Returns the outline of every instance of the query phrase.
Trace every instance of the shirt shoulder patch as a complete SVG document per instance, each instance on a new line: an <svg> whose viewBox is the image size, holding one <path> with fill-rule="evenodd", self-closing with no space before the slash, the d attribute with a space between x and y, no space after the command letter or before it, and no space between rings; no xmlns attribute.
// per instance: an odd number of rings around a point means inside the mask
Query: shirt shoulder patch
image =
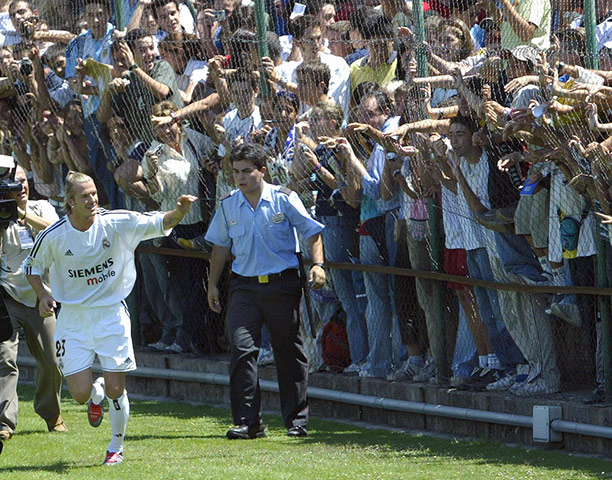
<svg viewBox="0 0 612 480"><path fill-rule="evenodd" d="M223 201L229 198L238 191L240 191L237 189L235 190L233 190L222 197L221 196L220 201Z"/></svg>
<svg viewBox="0 0 612 480"><path fill-rule="evenodd" d="M292 190L284 186L281 186L278 191L288 196L293 192Z"/></svg>

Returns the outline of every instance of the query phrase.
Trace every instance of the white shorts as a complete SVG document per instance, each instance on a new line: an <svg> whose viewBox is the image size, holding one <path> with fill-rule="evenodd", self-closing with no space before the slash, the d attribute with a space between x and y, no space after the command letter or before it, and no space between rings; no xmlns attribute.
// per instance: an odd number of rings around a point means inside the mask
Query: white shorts
<svg viewBox="0 0 612 480"><path fill-rule="evenodd" d="M96 353L104 371L115 372L126 372L136 369L135 357L131 337L131 324L128 311L123 302L109 307L86 307L62 306L58 316L55 332L55 348L59 366L64 376L68 376L85 370L92 367Z"/></svg>

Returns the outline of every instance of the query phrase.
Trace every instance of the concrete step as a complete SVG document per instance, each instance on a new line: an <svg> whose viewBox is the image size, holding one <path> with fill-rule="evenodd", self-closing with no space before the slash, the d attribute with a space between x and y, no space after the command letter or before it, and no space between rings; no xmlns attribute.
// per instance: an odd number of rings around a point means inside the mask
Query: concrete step
<svg viewBox="0 0 612 480"><path fill-rule="evenodd" d="M408 382L388 382L384 380L367 379L339 374L318 372L310 375L309 386L388 399L394 399L519 415L531 416L534 405L561 405L564 420L597 425L612 426L612 406L591 406L583 404L580 400L587 392L567 392L533 398L520 398L507 393L472 392ZM139 375L138 370L128 376L128 391L135 394L170 398L175 400L229 406L229 388L227 384L229 361L227 356L205 358L186 355L166 354L141 350L137 354L137 363L144 373L148 367L177 372L206 372L215 383L205 383L177 378L167 379L151 378L150 370L146 377ZM533 444L532 430L528 428L474 421L448 418L433 415L393 411L385 409L362 406L310 397L310 415L321 417L367 422L380 425L450 434L461 437L485 439L507 443ZM609 455L612 450L612 440L563 433L563 442L554 447L580 452ZM262 390L262 401L265 410L281 411L278 393ZM260 379L276 382L276 372L274 367L262 367L260 371ZM34 380L35 369L24 365L21 369L21 379ZM27 349L20 345L20 360L29 356Z"/></svg>

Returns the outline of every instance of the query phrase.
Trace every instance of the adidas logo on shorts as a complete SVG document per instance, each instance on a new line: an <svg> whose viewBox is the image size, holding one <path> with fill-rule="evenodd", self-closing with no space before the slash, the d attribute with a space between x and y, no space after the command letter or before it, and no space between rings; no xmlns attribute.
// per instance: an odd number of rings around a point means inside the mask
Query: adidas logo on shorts
<svg viewBox="0 0 612 480"><path fill-rule="evenodd" d="M69 249L65 252L65 256L74 256L70 249Z"/></svg>

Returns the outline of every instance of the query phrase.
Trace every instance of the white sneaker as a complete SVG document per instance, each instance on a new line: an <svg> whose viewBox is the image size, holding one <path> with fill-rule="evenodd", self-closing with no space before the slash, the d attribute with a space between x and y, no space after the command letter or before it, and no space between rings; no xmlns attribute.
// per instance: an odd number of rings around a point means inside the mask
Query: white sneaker
<svg viewBox="0 0 612 480"><path fill-rule="evenodd" d="M375 378L384 379L386 376L383 375L381 376L376 375L369 370L365 368L364 368L359 371L359 377L362 378Z"/></svg>
<svg viewBox="0 0 612 480"><path fill-rule="evenodd" d="M571 325L578 327L582 326L582 319L580 313L579 308L577 304L567 303L552 303L550 309L550 313L564 320Z"/></svg>
<svg viewBox="0 0 612 480"><path fill-rule="evenodd" d="M422 370L413 376L412 381L417 382L427 382L431 379L436 376L436 366L434 362L427 362L425 366L420 369Z"/></svg>
<svg viewBox="0 0 612 480"><path fill-rule="evenodd" d="M164 351L170 346L160 340L159 342L148 344L147 347L159 351Z"/></svg>
<svg viewBox="0 0 612 480"><path fill-rule="evenodd" d="M494 382L489 384L485 387L487 391L508 391L515 384L516 374L514 373L508 373L498 380Z"/></svg>
<svg viewBox="0 0 612 480"><path fill-rule="evenodd" d="M177 342L174 343L166 348L165 351L169 353L173 353L180 354L185 353L185 349L182 348Z"/></svg>
<svg viewBox="0 0 612 480"><path fill-rule="evenodd" d="M362 370L364 366L364 362L359 362L361 363L352 363L347 367L343 370L343 373L348 374L358 374Z"/></svg>
<svg viewBox="0 0 612 480"><path fill-rule="evenodd" d="M538 378L531 382L523 382L516 388L511 389L512 393L517 396L522 397L537 395L540 395L556 393L560 391L560 387L552 385L548 383L542 378Z"/></svg>
<svg viewBox="0 0 612 480"><path fill-rule="evenodd" d="M402 367L390 373L386 378L389 381L412 381L415 376L423 373L426 365L417 365L409 363L407 360Z"/></svg>

